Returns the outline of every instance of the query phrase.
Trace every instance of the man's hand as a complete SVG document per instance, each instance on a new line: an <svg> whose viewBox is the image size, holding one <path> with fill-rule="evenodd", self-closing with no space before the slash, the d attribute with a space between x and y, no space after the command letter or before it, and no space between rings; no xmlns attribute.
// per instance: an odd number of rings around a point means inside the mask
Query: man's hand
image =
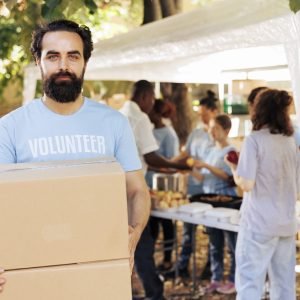
<svg viewBox="0 0 300 300"><path fill-rule="evenodd" d="M3 291L4 285L6 281L4 277L0 276L0 293ZM4 272L4 270L2 269L0 269L0 274L1 276Z"/></svg>
<svg viewBox="0 0 300 300"><path fill-rule="evenodd" d="M140 237L140 232L139 232L131 226L129 224L129 245L130 263L130 268L131 272L132 272L134 264L134 255L136 247Z"/></svg>
<svg viewBox="0 0 300 300"><path fill-rule="evenodd" d="M128 213L129 235L129 242L130 264L133 268L134 252L136 248L138 241L147 222L149 217L150 211L150 194L144 178L144 174L140 171L126 172L126 185L127 195Z"/></svg>

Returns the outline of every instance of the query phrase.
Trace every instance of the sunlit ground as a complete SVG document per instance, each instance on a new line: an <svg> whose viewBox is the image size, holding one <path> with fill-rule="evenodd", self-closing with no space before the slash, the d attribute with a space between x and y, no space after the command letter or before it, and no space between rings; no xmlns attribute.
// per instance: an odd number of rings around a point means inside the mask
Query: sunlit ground
<svg viewBox="0 0 300 300"><path fill-rule="evenodd" d="M178 300L189 300L193 299L210 300L233 300L236 298L236 294L228 295L223 295L216 293L204 295L202 288L210 282L206 280L200 280L201 273L206 263L207 257L208 239L207 235L203 233L202 226L198 226L197 233L197 243L196 257L197 267L196 271L197 277L196 288L194 293L192 293L193 289L192 280L183 280L179 279L175 280L168 280L164 282L165 296L167 299ZM133 274L132 278L133 290L133 295L138 298L144 296L141 284L136 274ZM224 259L225 269L224 276L227 276L229 268L229 257L226 253ZM297 299L300 300L300 273L296 272L297 284ZM155 256L155 261L158 266L162 259L162 251L156 251ZM182 224L178 222L177 233L178 240L180 241L182 232ZM300 272L300 251L298 247L297 260L298 266L295 270ZM269 299L267 290L263 299ZM192 274L192 268L191 270L192 263L190 263L190 274ZM183 296L179 294L190 294ZM175 261L175 254L172 255ZM160 248L158 244L156 248Z"/></svg>

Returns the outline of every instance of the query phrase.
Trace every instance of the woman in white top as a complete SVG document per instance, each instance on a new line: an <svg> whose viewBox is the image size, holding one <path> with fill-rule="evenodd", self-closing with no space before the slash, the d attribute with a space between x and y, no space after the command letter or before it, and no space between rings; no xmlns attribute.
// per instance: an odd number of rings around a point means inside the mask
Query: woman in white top
<svg viewBox="0 0 300 300"><path fill-rule="evenodd" d="M261 298L267 270L270 281L270 291L271 299L296 299L295 290L295 234L297 230L295 211L295 204L299 190L299 151L293 137L293 127L288 113L289 107L292 102L292 97L285 91L270 89L265 89L256 96L251 117L253 124L252 133L245 139L237 166L226 160L233 172L235 181L244 191L244 197L241 212L241 219L236 250L236 279L237 299L243 300L247 299L256 300Z"/></svg>

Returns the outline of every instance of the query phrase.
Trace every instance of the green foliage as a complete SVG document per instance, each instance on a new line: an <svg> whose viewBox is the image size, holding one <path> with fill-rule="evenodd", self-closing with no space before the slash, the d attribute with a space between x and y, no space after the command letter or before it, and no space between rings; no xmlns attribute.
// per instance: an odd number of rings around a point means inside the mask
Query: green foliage
<svg viewBox="0 0 300 300"><path fill-rule="evenodd" d="M295 13L299 11L300 9L300 0L289 0L290 9Z"/></svg>
<svg viewBox="0 0 300 300"><path fill-rule="evenodd" d="M22 83L23 75L23 69L32 59L30 51L31 34L37 24L62 18L67 18L86 25L90 27L93 33L94 43L98 39L111 37L114 33L113 31L123 32L127 30L128 25L135 24L136 27L139 23L138 17L141 10L142 0L62 0L40 0L20 1L14 0L0 1L0 39L1 43L0 52L0 101L3 100L1 96L9 81L16 80ZM10 13L9 16L3 16L3 2ZM112 20L117 17L125 21L119 22L113 22ZM112 29L108 33L107 29ZM106 26L109 22L110 26Z"/></svg>

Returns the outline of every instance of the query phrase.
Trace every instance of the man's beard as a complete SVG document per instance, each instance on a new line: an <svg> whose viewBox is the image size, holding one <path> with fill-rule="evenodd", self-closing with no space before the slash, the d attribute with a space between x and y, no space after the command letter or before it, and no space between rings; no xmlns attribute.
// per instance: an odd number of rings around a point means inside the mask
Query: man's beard
<svg viewBox="0 0 300 300"><path fill-rule="evenodd" d="M76 75L67 71L62 71L58 73L52 75L48 78L45 79L42 72L43 78L43 89L46 95L50 98L60 103L64 103L75 102L80 94L82 89L84 70L83 71L81 77L78 78ZM71 80L62 80L58 81L60 76L69 77Z"/></svg>

